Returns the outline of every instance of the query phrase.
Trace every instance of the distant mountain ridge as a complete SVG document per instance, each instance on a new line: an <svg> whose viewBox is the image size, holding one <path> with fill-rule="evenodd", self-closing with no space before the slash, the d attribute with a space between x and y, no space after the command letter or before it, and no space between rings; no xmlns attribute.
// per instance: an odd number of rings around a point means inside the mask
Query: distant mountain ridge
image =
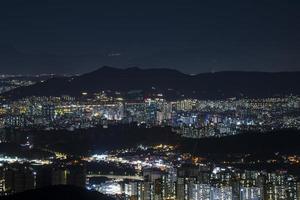
<svg viewBox="0 0 300 200"><path fill-rule="evenodd" d="M189 98L210 99L218 99L234 97L242 97L257 98L290 95L300 95L300 72L250 72L230 71L211 73L203 73L195 75L188 75L172 69L141 69L137 67L122 69L104 66L95 71L78 76L68 77L57 77L31 86L18 88L3 95L6 97L15 99L30 96L58 96L63 95L80 96L83 91L90 94L106 90L117 91L124 93L133 90L142 90L145 94L153 92L163 93L167 99Z"/></svg>

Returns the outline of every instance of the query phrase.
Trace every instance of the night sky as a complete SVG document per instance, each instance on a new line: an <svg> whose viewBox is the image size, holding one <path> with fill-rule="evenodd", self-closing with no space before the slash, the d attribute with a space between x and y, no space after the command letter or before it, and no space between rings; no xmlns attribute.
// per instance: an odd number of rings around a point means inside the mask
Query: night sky
<svg viewBox="0 0 300 200"><path fill-rule="evenodd" d="M300 71L300 0L250 0L228 1L224 0L216 1L163 0L155 1L142 0L136 1L124 0L120 1L106 0L91 1L41 0L36 1L24 0L3 0L0 4L0 73L25 73L29 74L46 73L81 73L91 71L105 65L123 68L137 66L143 68L174 68L186 73L195 73L230 70L265 71Z"/></svg>

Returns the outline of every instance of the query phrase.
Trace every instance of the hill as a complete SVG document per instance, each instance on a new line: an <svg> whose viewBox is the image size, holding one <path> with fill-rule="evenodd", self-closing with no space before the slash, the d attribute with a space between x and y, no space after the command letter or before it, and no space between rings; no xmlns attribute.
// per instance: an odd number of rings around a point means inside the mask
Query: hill
<svg viewBox="0 0 300 200"><path fill-rule="evenodd" d="M248 132L232 136L223 137L219 138L213 138L191 139L186 138L182 139L181 144L183 150L189 152L196 153L203 153L230 154L239 153L243 154L252 153L268 154L277 152L289 154L290 153L300 153L300 149L298 143L296 142L300 140L300 131L291 129L284 129L264 133L252 132Z"/></svg>
<svg viewBox="0 0 300 200"><path fill-rule="evenodd" d="M300 95L300 87L299 82L300 72L279 72L275 73L259 72L242 72L234 71L210 73L206 73L195 75L188 75L175 70L167 69L147 69L133 68L121 69L109 67L103 67L95 71L80 76L66 77L57 77L44 82L41 82L31 86L18 88L3 95L7 98L20 98L28 96L57 96L64 95L79 96L84 92L91 94L107 90L118 91L124 94L132 90L142 90L145 96L150 93L163 93L167 99L176 99L185 97L189 98L208 99L218 99L234 97L245 97L256 98L280 96L293 94Z"/></svg>
<svg viewBox="0 0 300 200"><path fill-rule="evenodd" d="M197 153L216 153L220 154L241 153L258 153L262 152L267 154L276 152L289 153L300 153L300 148L299 144L300 136L300 131L287 129L274 131L263 133L253 132L249 132L236 135L218 138L203 138L199 139L183 138L172 132L171 128L167 127L163 128L160 127L146 128L124 125L119 125L107 128L94 128L72 131L62 130L42 131L36 130L24 131L14 130L14 132L9 132L8 136L13 134L25 137L29 136L33 139L35 147L46 147L56 151L64 152L76 155L88 155L92 152L101 152L114 149L133 147L141 144L145 145L166 144L179 145L184 152ZM8 141L15 142L14 140L7 138Z"/></svg>
<svg viewBox="0 0 300 200"><path fill-rule="evenodd" d="M47 200L63 199L66 200L113 200L113 198L108 197L97 192L94 192L86 190L85 189L73 186L50 186L52 187L48 187L39 189L31 190L4 197L1 197L1 199L6 200L21 200L25 199L36 200L42 200L40 199Z"/></svg>

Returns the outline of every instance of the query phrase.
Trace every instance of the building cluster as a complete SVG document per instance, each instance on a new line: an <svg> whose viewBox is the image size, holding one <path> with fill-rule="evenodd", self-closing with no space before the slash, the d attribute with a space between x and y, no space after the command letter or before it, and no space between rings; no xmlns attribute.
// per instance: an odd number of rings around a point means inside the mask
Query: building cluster
<svg viewBox="0 0 300 200"><path fill-rule="evenodd" d="M148 200L233 200L296 200L300 199L300 181L298 177L290 174L286 171L282 170L274 171L246 170L241 170L231 167L229 162L226 166L207 161L205 158L191 156L190 154L183 154L176 151L173 146L165 145L160 145L153 147L149 147L141 146L136 149L129 149L119 150L106 155L95 155L90 157L89 162L104 161L110 163L125 163L130 164L139 172L139 176L127 177L122 177L121 181L113 181L109 180L104 183L89 183L87 180L87 188L94 190L123 199ZM294 159L294 157L289 157L289 159ZM148 154L142 153L147 152Z"/></svg>
<svg viewBox="0 0 300 200"><path fill-rule="evenodd" d="M120 184L120 190L125 199L150 200L168 200L166 199L186 200L269 200L279 199L284 200L295 200L300 198L300 182L283 172L270 173L254 171L238 171L227 168L223 168L217 167L213 169L208 168L206 165L200 166L184 165L173 171L163 172L157 169L148 169L143 171L144 181L125 181Z"/></svg>
<svg viewBox="0 0 300 200"><path fill-rule="evenodd" d="M0 74L0 95L6 92L8 92L15 89L20 87L24 87L29 86L35 84L39 82L43 82L55 76L54 74L47 74L31 75L27 75L17 74L13 75L5 74Z"/></svg>
<svg viewBox="0 0 300 200"><path fill-rule="evenodd" d="M178 152L174 146L167 145L147 146L140 145L136 148L112 150L105 154L74 158L57 154L54 158L51 156L44 160L37 160L21 159L13 157L2 156L0 162L0 195L7 195L37 188L46 187L52 185L74 185L103 193L115 197L116 199L131 200L243 200L300 200L300 181L298 177L284 170L267 171L261 170L242 170L234 168L229 165L217 164L192 155ZM289 159L295 159L295 157L289 157Z"/></svg>
<svg viewBox="0 0 300 200"><path fill-rule="evenodd" d="M45 187L53 185L73 185L81 187L85 187L86 183L86 170L83 165L75 164L62 165L60 164L35 165L28 163L19 163L15 163L5 164L1 164L0 169L0 195L7 195L33 189Z"/></svg>
<svg viewBox="0 0 300 200"><path fill-rule="evenodd" d="M73 185L99 191L118 198L118 199L131 200L211 200L271 200L275 199L282 200L298 200L300 197L300 181L293 176L283 171L271 172L257 171L237 170L230 167L220 167L204 164L198 165L184 164L176 168L165 170L158 168L147 168L143 169L141 179L137 180L119 176L120 179L103 183L89 183L89 179L93 176L87 171L85 166L81 164L57 165L52 164L45 166L33 166L26 163L16 163L12 164L3 164L0 168L0 195L6 195L21 192L32 189L44 187L52 185Z"/></svg>
<svg viewBox="0 0 300 200"><path fill-rule="evenodd" d="M66 129L70 130L100 126L106 127L111 124L128 123L134 123L148 127L155 126L170 126L176 132L184 137L198 138L207 137L218 137L236 134L245 131L257 131L264 132L278 129L299 128L300 122L300 98L295 96L278 98L258 99L238 99L216 100L201 100L189 99L174 101L167 101L161 96L157 96L152 98L138 99L125 99L121 97L110 97L103 92L96 95L92 98L86 97L84 92L81 98L77 98L68 96L54 97L30 97L15 101L3 101L0 105L0 128L39 128L48 130L55 129Z"/></svg>
<svg viewBox="0 0 300 200"><path fill-rule="evenodd" d="M36 81L30 78L29 79L21 75L0 75L0 94L10 91L19 87L28 86L32 85L36 83Z"/></svg>

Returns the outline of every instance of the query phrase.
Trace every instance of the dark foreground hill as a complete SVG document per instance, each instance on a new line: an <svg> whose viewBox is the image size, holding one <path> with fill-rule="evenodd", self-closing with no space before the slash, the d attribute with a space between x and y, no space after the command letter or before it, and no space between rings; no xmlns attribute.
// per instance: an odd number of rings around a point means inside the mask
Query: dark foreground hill
<svg viewBox="0 0 300 200"><path fill-rule="evenodd" d="M42 189L31 190L9 196L3 197L2 196L1 199L6 200L55 200L61 199L66 200L113 200L112 198L108 197L97 192L88 191L83 188L81 188L73 186L50 186L52 187L40 188Z"/></svg>
<svg viewBox="0 0 300 200"><path fill-rule="evenodd" d="M268 154L277 152L289 154L290 153L300 153L300 148L299 144L300 138L300 130L291 130L287 129L285 130L281 130L273 131L265 133L249 132L237 135L218 138L189 139L187 138L182 140L181 144L184 151L191 152L196 154L207 153L215 153L220 154L225 153L229 154L234 153L255 153Z"/></svg>
<svg viewBox="0 0 300 200"><path fill-rule="evenodd" d="M257 133L253 132L219 138L208 138L196 139L182 138L178 135L172 132L171 128L167 127L163 128L158 127L150 128L145 128L123 125L106 128L95 128L80 130L76 130L72 132L64 130L42 131L37 130L23 131L14 130L12 131L7 130L6 136L6 141L13 143L21 143L13 138L24 137L24 141L28 135L33 139L35 147L46 147L58 151L65 152L76 155L88 155L92 152L102 152L107 150L124 148L136 146L140 144L150 145L161 144L172 144L180 146L183 151L197 154L206 153L216 153L220 154L237 153L272 153L276 152L289 153L300 153L300 130L281 130L264 133Z"/></svg>
<svg viewBox="0 0 300 200"><path fill-rule="evenodd" d="M109 67L103 67L95 71L79 76L54 78L31 86L18 88L3 95L8 98L20 98L33 95L38 96L57 96L64 95L79 96L84 92L90 94L97 93L104 90L118 91L125 94L129 91L136 90L142 90L144 95L154 92L160 92L166 95L167 98L174 99L185 97L205 99L217 99L233 97L268 97L295 94L300 94L300 86L299 82L300 72L280 72L276 73L256 72L226 72L206 73L195 75L188 75L175 70L167 69L145 69L135 68L121 69Z"/></svg>

